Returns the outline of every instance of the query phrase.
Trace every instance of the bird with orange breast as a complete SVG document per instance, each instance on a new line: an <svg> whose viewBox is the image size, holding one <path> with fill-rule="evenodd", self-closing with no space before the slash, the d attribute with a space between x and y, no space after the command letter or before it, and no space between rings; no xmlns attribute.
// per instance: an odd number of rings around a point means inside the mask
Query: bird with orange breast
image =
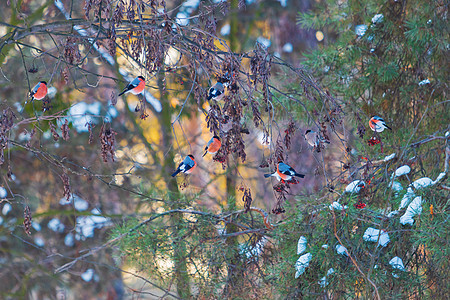
<svg viewBox="0 0 450 300"><path fill-rule="evenodd" d="M205 148L205 153L201 156L204 157L207 153L211 154L215 154L220 149L221 145L221 141L219 137L215 135L210 139Z"/></svg>
<svg viewBox="0 0 450 300"><path fill-rule="evenodd" d="M130 92L134 95L136 95L140 94L144 91L145 85L145 79L143 76L139 76L134 79L134 80L130 82L118 96L120 96L126 93Z"/></svg>
<svg viewBox="0 0 450 300"><path fill-rule="evenodd" d="M282 162L277 163L277 167L276 171L272 174L264 174L264 177L267 178L272 176L276 177L279 181L289 181L295 176L300 178L304 178L306 176L305 175L297 173L293 168L286 164Z"/></svg>
<svg viewBox="0 0 450 300"><path fill-rule="evenodd" d="M381 117L377 116L374 116L370 119L369 124L369 125L372 131L377 132L381 132L385 130L386 128L390 130L392 130Z"/></svg>
<svg viewBox="0 0 450 300"><path fill-rule="evenodd" d="M197 165L197 164L193 155L187 155L183 161L183 162L180 163L177 169L171 176L174 177L181 172L186 174L190 174L195 168Z"/></svg>
<svg viewBox="0 0 450 300"><path fill-rule="evenodd" d="M29 94L32 100L41 100L45 98L48 92L47 83L44 81L40 81L40 82L36 84Z"/></svg>

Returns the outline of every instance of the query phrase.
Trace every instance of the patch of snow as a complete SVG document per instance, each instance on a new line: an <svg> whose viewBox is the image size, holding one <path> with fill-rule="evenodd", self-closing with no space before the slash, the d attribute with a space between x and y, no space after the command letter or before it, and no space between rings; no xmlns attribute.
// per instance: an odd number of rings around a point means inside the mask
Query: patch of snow
<svg viewBox="0 0 450 300"><path fill-rule="evenodd" d="M341 210L346 209L349 207L347 206L343 206L338 202L334 201L329 207L330 210Z"/></svg>
<svg viewBox="0 0 450 300"><path fill-rule="evenodd" d="M420 86L424 86L422 85L430 84L430 80L428 79L424 79L426 80L423 80L417 84Z"/></svg>
<svg viewBox="0 0 450 300"><path fill-rule="evenodd" d="M400 213L399 212L398 210L395 210L391 212L386 216L389 218L390 218Z"/></svg>
<svg viewBox="0 0 450 300"><path fill-rule="evenodd" d="M373 20L371 20L373 24L381 23L382 22L384 17L383 14L377 14L371 19Z"/></svg>
<svg viewBox="0 0 450 300"><path fill-rule="evenodd" d="M336 252L341 255L347 256L346 250L347 251L346 247L343 246L339 244L337 245L336 246Z"/></svg>
<svg viewBox="0 0 450 300"><path fill-rule="evenodd" d="M388 233L371 227L367 228L363 236L364 241L377 242L378 240L378 245L380 245L385 248L390 241L390 239Z"/></svg>
<svg viewBox="0 0 450 300"><path fill-rule="evenodd" d="M57 90L55 87L51 86L52 87L48 87L47 92L47 96L50 98L54 98L56 96Z"/></svg>
<svg viewBox="0 0 450 300"><path fill-rule="evenodd" d="M34 243L39 247L43 247L45 244L45 242L43 238L41 237L35 237L34 239Z"/></svg>
<svg viewBox="0 0 450 300"><path fill-rule="evenodd" d="M299 257L295 264L296 273L295 274L295 278L297 278L304 273L305 269L309 266L309 263L312 257L312 255L311 253L307 253Z"/></svg>
<svg viewBox="0 0 450 300"><path fill-rule="evenodd" d="M3 217L0 216L0 225L3 224Z"/></svg>
<svg viewBox="0 0 450 300"><path fill-rule="evenodd" d="M327 278L330 275L335 272L333 268L330 268L327 272L326 276L322 277L319 281L320 282L318 282L320 286L324 287L328 285Z"/></svg>
<svg viewBox="0 0 450 300"><path fill-rule="evenodd" d="M326 249L328 249L329 246L326 244L325 244L321 246L321 248Z"/></svg>
<svg viewBox="0 0 450 300"><path fill-rule="evenodd" d="M6 198L7 196L7 191L4 187L0 187L0 198Z"/></svg>
<svg viewBox="0 0 450 300"><path fill-rule="evenodd" d="M384 162L386 162L393 159L394 157L395 159L396 153L392 153L392 154L387 156L384 158Z"/></svg>
<svg viewBox="0 0 450 300"><path fill-rule="evenodd" d="M293 45L291 43L287 43L282 47L282 51L287 53L291 53L293 50Z"/></svg>
<svg viewBox="0 0 450 300"><path fill-rule="evenodd" d="M427 187L431 185L433 185L433 181L429 178L427 177L423 177L413 182L412 185L415 189L419 189Z"/></svg>
<svg viewBox="0 0 450 300"><path fill-rule="evenodd" d="M262 253L264 249L264 247L267 242L268 241L266 237L263 237L262 239L258 241L255 245L248 245L242 244L241 247L241 253L245 254L246 255L248 259L253 258L258 258Z"/></svg>
<svg viewBox="0 0 450 300"><path fill-rule="evenodd" d="M427 22L428 26L429 25L433 22L432 21L430 18Z"/></svg>
<svg viewBox="0 0 450 300"><path fill-rule="evenodd" d="M411 168L407 165L403 165L405 166L402 166L396 169L395 173L394 173L396 178L397 177L408 174L409 172L410 174Z"/></svg>
<svg viewBox="0 0 450 300"><path fill-rule="evenodd" d="M360 37L364 36L365 32L367 31L368 27L367 25L361 24L363 25L358 25L355 27L355 31L356 35Z"/></svg>
<svg viewBox="0 0 450 300"><path fill-rule="evenodd" d="M286 7L287 3L287 0L278 0L278 3L279 1L282 7Z"/></svg>
<svg viewBox="0 0 450 300"><path fill-rule="evenodd" d="M75 245L74 238L73 234L71 233L69 233L65 236L64 243L67 247L73 247Z"/></svg>
<svg viewBox="0 0 450 300"><path fill-rule="evenodd" d="M41 225L38 223L34 221L33 220L31 224L32 226L37 232L41 231Z"/></svg>
<svg viewBox="0 0 450 300"><path fill-rule="evenodd" d="M435 181L432 182L432 185L435 185L436 184L444 178L446 174L445 172L441 172L438 176Z"/></svg>
<svg viewBox="0 0 450 300"><path fill-rule="evenodd" d="M98 209L94 209L90 212L95 215L89 216L81 216L77 217L76 222L76 234L75 238L78 240L84 240L94 236L94 229L101 228L109 223L110 219L99 215L100 211Z"/></svg>
<svg viewBox="0 0 450 300"><path fill-rule="evenodd" d="M107 116L108 116L112 118L116 118L118 115L119 114L117 110L114 106L110 106L108 107Z"/></svg>
<svg viewBox="0 0 450 300"><path fill-rule="evenodd" d="M401 270L402 271L406 271L404 267L404 265L402 259L397 256L393 258L388 263L395 269Z"/></svg>
<svg viewBox="0 0 450 300"><path fill-rule="evenodd" d="M61 223L59 219L55 218L54 218L50 220L47 225L48 228L55 232L59 232L60 233L64 231L65 227L65 225Z"/></svg>
<svg viewBox="0 0 450 300"><path fill-rule="evenodd" d="M362 181L360 180L356 180L352 182L345 188L345 192L352 193L358 193L365 185L366 184Z"/></svg>
<svg viewBox="0 0 450 300"><path fill-rule="evenodd" d="M414 221L413 217L418 214L421 214L422 210L422 197L418 196L419 197L415 197L413 201L409 204L406 211L404 215L400 217L400 223L403 225L410 224L408 225L413 225Z"/></svg>
<svg viewBox="0 0 450 300"><path fill-rule="evenodd" d="M230 34L230 30L231 28L230 24L226 24L220 29L220 33L222 36L226 36Z"/></svg>
<svg viewBox="0 0 450 300"><path fill-rule="evenodd" d="M187 26L189 23L189 15L184 12L178 12L176 16L176 23L180 26Z"/></svg>
<svg viewBox="0 0 450 300"><path fill-rule="evenodd" d="M403 197L401 201L401 203L399 207L399 210L403 209L409 202L414 196L415 198L415 194L412 188L408 186L406 194Z"/></svg>
<svg viewBox="0 0 450 300"><path fill-rule="evenodd" d="M270 47L271 43L272 42L268 39L261 36L259 36L256 40L256 42L261 44L262 45L266 48Z"/></svg>
<svg viewBox="0 0 450 300"><path fill-rule="evenodd" d="M397 192L402 191L403 189L402 185L397 181L393 181L391 185L390 185L393 190Z"/></svg>
<svg viewBox="0 0 450 300"><path fill-rule="evenodd" d="M297 248L297 254L299 255L305 251L306 249L307 243L307 239L303 236L301 236L298 241Z"/></svg>
<svg viewBox="0 0 450 300"><path fill-rule="evenodd" d="M392 258L389 262L393 269L396 269L402 271L406 271L403 264L402 259L396 256L397 257ZM392 275L396 278L400 278L398 277L400 276L393 272Z"/></svg>
<svg viewBox="0 0 450 300"><path fill-rule="evenodd" d="M79 211L84 211L88 209L89 205L89 203L88 202L77 195L76 194L72 194L68 202L66 198L66 197L61 198L59 202L59 204L64 205L71 203L73 204L75 209Z"/></svg>
<svg viewBox="0 0 450 300"><path fill-rule="evenodd" d="M3 207L2 210L2 214L6 216L12 209L12 208L11 204L10 204L6 202Z"/></svg>
<svg viewBox="0 0 450 300"><path fill-rule="evenodd" d="M81 274L81 278L86 282L88 282L92 280L94 276L94 271L93 269L89 269L87 270L83 273Z"/></svg>

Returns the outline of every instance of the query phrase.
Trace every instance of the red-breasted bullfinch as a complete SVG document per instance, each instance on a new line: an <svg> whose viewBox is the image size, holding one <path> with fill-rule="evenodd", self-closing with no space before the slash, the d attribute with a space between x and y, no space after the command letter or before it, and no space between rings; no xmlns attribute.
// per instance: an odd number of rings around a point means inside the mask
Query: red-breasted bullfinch
<svg viewBox="0 0 450 300"><path fill-rule="evenodd" d="M32 100L42 100L46 96L48 91L47 87L47 83L44 81L39 81L41 82L37 83L31 91L30 94L30 98L31 96Z"/></svg>
<svg viewBox="0 0 450 300"><path fill-rule="evenodd" d="M213 136L209 141L207 144L207 146L205 148L205 153L201 156L204 157L207 153L211 154L215 154L220 149L221 145L221 141L219 137L217 136Z"/></svg>
<svg viewBox="0 0 450 300"><path fill-rule="evenodd" d="M142 93L145 87L145 78L141 76L138 76L125 87L125 89L117 96L120 96L128 92L130 92L135 95Z"/></svg>
<svg viewBox="0 0 450 300"><path fill-rule="evenodd" d="M264 174L264 177L267 178L272 176L276 177L279 181L281 180L288 181L292 179L295 176L302 178L306 175L297 173L293 168L286 164L282 162L279 162L277 166L277 170L272 174Z"/></svg>
<svg viewBox="0 0 450 300"><path fill-rule="evenodd" d="M369 124L369 125L372 131L378 132L382 132L383 131L387 128L387 129L392 130L385 122L381 117L377 116L374 116L370 119Z"/></svg>
<svg viewBox="0 0 450 300"><path fill-rule="evenodd" d="M208 94L207 100L213 99L215 100L219 100L223 98L224 94L224 85L220 82L218 82L210 88Z"/></svg>
<svg viewBox="0 0 450 300"><path fill-rule="evenodd" d="M190 174L195 168L197 165L193 155L188 155L179 165L177 169L171 176L174 177L179 173L182 172L186 174Z"/></svg>
<svg viewBox="0 0 450 300"><path fill-rule="evenodd" d="M305 139L309 145L315 148L319 147L320 145L320 143L331 143L328 141L319 134L312 130L306 130L305 135Z"/></svg>

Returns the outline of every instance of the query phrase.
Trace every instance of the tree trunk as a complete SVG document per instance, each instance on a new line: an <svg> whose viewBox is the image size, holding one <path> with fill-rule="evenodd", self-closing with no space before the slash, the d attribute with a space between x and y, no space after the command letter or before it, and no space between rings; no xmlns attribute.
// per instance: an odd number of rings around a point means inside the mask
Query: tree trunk
<svg viewBox="0 0 450 300"><path fill-rule="evenodd" d="M171 174L176 168L174 161L173 134L171 121L172 111L169 100L166 93L164 84L165 76L164 72L160 72L158 76L158 86L160 94L160 99L162 106L162 111L159 117L161 126L162 136L162 150L164 157L162 175L167 185L167 205L169 209L175 209L184 208L180 206L180 195L176 179L171 177ZM175 277L178 296L183 299L187 299L191 298L189 278L187 271L186 256L186 245L180 234L184 226L183 214L170 214L170 220L172 228L173 250L173 258Z"/></svg>

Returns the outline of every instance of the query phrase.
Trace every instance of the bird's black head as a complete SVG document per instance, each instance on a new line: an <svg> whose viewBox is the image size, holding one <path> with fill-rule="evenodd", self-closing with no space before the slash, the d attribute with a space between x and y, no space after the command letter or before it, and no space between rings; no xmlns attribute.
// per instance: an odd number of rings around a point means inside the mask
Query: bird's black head
<svg viewBox="0 0 450 300"><path fill-rule="evenodd" d="M305 135L306 135L311 132L313 131L309 129L305 131Z"/></svg>
<svg viewBox="0 0 450 300"><path fill-rule="evenodd" d="M219 140L220 142L220 138L216 135L214 135L213 138Z"/></svg>
<svg viewBox="0 0 450 300"><path fill-rule="evenodd" d="M194 156L190 154L187 156L189 157L193 160L194 160Z"/></svg>
<svg viewBox="0 0 450 300"><path fill-rule="evenodd" d="M145 81L145 78L142 76L138 76L138 78L144 81Z"/></svg>
<svg viewBox="0 0 450 300"><path fill-rule="evenodd" d="M47 82L45 81L41 81L38 83L42 83L46 85L47 85Z"/></svg>

